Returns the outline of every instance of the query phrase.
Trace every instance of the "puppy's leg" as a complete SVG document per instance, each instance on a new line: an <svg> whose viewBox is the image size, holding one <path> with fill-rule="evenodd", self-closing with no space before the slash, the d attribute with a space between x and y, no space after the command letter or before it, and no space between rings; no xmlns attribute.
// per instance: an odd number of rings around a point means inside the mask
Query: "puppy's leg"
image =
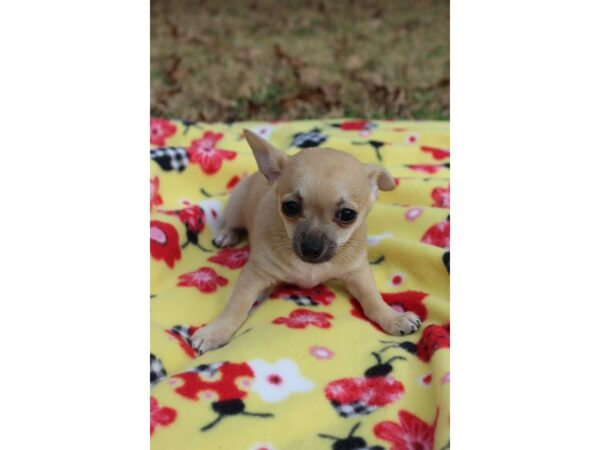
<svg viewBox="0 0 600 450"><path fill-rule="evenodd" d="M388 333L394 335L403 335L410 334L417 330L421 325L421 320L416 314L409 312L399 313L389 306L382 298L375 284L370 267L366 266L358 270L345 275L342 279L347 289L353 297L357 299L367 317L378 324Z"/></svg>
<svg viewBox="0 0 600 450"><path fill-rule="evenodd" d="M200 354L218 348L227 344L233 335L246 320L249 310L262 292L272 286L273 282L268 278L260 274L253 270L250 261L242 270L241 274L234 287L230 298L223 312L212 322L196 331L191 338L193 348Z"/></svg>
<svg viewBox="0 0 600 450"><path fill-rule="evenodd" d="M243 236L243 231L246 227L243 216L243 206L246 200L246 195L250 176L239 182L235 187L232 192L224 213L224 224L218 235L214 238L213 243L217 246L222 248L236 245Z"/></svg>

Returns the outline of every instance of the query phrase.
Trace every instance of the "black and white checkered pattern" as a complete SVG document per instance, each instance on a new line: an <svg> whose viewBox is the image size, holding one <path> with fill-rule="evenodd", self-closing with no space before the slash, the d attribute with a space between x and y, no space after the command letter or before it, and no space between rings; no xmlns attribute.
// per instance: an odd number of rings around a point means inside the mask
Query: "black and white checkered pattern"
<svg viewBox="0 0 600 450"><path fill-rule="evenodd" d="M363 415L367 415L378 409L378 407L366 405L365 403L359 402L355 402L346 404L342 404L336 401L331 401L332 405L340 416L345 418Z"/></svg>
<svg viewBox="0 0 600 450"><path fill-rule="evenodd" d="M188 370L187 372L191 372L200 374L205 375L212 378L216 375L220 367L225 363L221 362L209 364L202 364L198 366Z"/></svg>
<svg viewBox="0 0 600 450"><path fill-rule="evenodd" d="M186 149L182 147L162 147L150 150L151 157L163 170L168 171L175 170L180 172L184 170L189 163L188 156Z"/></svg>
<svg viewBox="0 0 600 450"><path fill-rule="evenodd" d="M167 376L167 373L162 364L161 360L157 358L154 354L150 353L150 377L151 387Z"/></svg>
<svg viewBox="0 0 600 450"><path fill-rule="evenodd" d="M315 147L319 145L323 142L327 140L327 136L321 133L319 128L315 128L309 132L302 132L294 134L292 143L291 145L296 147L305 148Z"/></svg>
<svg viewBox="0 0 600 450"><path fill-rule="evenodd" d="M190 345L191 345L191 338L190 327L179 325L175 325L177 326L172 327L170 331L178 335L179 336Z"/></svg>
<svg viewBox="0 0 600 450"><path fill-rule="evenodd" d="M294 294L290 295L288 295L281 297L287 300L294 302L296 305L301 306L317 306L319 303L306 296L301 296Z"/></svg>

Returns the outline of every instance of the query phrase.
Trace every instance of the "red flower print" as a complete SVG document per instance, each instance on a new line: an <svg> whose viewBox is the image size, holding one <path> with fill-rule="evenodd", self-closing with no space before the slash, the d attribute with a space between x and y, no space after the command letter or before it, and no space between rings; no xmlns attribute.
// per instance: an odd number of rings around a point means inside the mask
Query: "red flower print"
<svg viewBox="0 0 600 450"><path fill-rule="evenodd" d="M177 416L177 412L175 409L168 407L160 407L158 402L155 398L151 396L150 399L150 433L152 437L156 427L161 426L167 426L171 424L175 420Z"/></svg>
<svg viewBox="0 0 600 450"><path fill-rule="evenodd" d="M383 293L381 294L384 301L394 309L399 312L411 311L418 315L423 322L427 319L427 308L423 305L423 301L429 294L419 291L406 290L408 291L392 293Z"/></svg>
<svg viewBox="0 0 600 450"><path fill-rule="evenodd" d="M226 186L226 188L228 191L233 189L237 184L240 180L240 176L236 175L229 180Z"/></svg>
<svg viewBox="0 0 600 450"><path fill-rule="evenodd" d="M232 160L238 155L235 152L216 148L217 142L222 139L224 133L214 133L208 130L201 138L193 141L187 149L190 162L199 164L203 171L209 175L215 174L221 168L223 160Z"/></svg>
<svg viewBox="0 0 600 450"><path fill-rule="evenodd" d="M425 321L427 317L427 308L423 305L423 301L429 294L424 292L407 290L407 291L392 293L381 293L383 300L395 310L399 312L403 312L410 311L418 315L421 321ZM356 317L362 320L369 321L373 326L375 328L382 332L384 332L382 328L377 324L371 321L365 316L359 303L356 299L352 298L351 303L353 307L351 314Z"/></svg>
<svg viewBox="0 0 600 450"><path fill-rule="evenodd" d="M442 326L433 324L428 326L424 329L421 337L417 345L417 356L424 362L429 362L436 351L441 348L450 348L450 324Z"/></svg>
<svg viewBox="0 0 600 450"><path fill-rule="evenodd" d="M202 364L193 369L174 375L170 382L176 393L188 399L196 401L200 399L199 393L212 394L220 401L224 401L238 399L242 399L247 396L247 392L245 388L254 377L254 373L251 368L247 363L238 363L224 362L222 363ZM240 387L240 383L244 389L243 391Z"/></svg>
<svg viewBox="0 0 600 450"><path fill-rule="evenodd" d="M414 171L429 174L434 174L438 172L440 167L440 166L433 164L411 164L406 166Z"/></svg>
<svg viewBox="0 0 600 450"><path fill-rule="evenodd" d="M355 121L346 121L340 124L339 127L341 130L348 131L359 131L368 130L376 126L368 121L353 120Z"/></svg>
<svg viewBox="0 0 600 450"><path fill-rule="evenodd" d="M449 185L445 188L441 187L437 187L432 190L431 196L434 200L433 207L447 208L446 209L450 208L450 187Z"/></svg>
<svg viewBox="0 0 600 450"><path fill-rule="evenodd" d="M194 271L179 276L178 286L191 287L195 287L202 292L207 293L213 292L217 290L218 286L224 286L228 284L228 280L225 278L217 274L212 268L206 267L202 267Z"/></svg>
<svg viewBox="0 0 600 450"><path fill-rule="evenodd" d="M156 175L150 179L150 211L152 211L155 205L156 206L160 205L164 202L158 192L159 186L159 179Z"/></svg>
<svg viewBox="0 0 600 450"><path fill-rule="evenodd" d="M421 151L422 151L426 153L430 153L435 160L442 160L447 158L450 156L450 152L446 150L443 149L426 146L422 146L420 147Z"/></svg>
<svg viewBox="0 0 600 450"><path fill-rule="evenodd" d="M176 126L167 120L163 119L157 119L151 118L150 125L151 138L150 141L152 145L164 146L167 138L175 134L176 130Z"/></svg>
<svg viewBox="0 0 600 450"><path fill-rule="evenodd" d="M215 255L214 255L207 259L212 262L229 268L230 269L236 269L240 268L245 265L249 258L250 252L250 247L248 246L238 248L228 248L222 249Z"/></svg>
<svg viewBox="0 0 600 450"><path fill-rule="evenodd" d="M155 259L165 261L168 267L173 268L175 261L181 259L181 251L179 245L179 237L176 228L168 223L154 220L150 222L150 246L151 256Z"/></svg>
<svg viewBox="0 0 600 450"><path fill-rule="evenodd" d="M299 306L315 306L320 304L326 306L330 304L335 297L335 293L326 286L321 284L309 289L303 289L291 284L283 284L276 287L271 294L269 298L282 298L286 300L291 300Z"/></svg>
<svg viewBox="0 0 600 450"><path fill-rule="evenodd" d="M376 424L373 429L374 435L381 439L388 441L392 444L389 450L433 450L434 436L438 416L437 412L433 425L429 425L418 417L406 410L400 410L398 414L399 422L385 421Z"/></svg>
<svg viewBox="0 0 600 450"><path fill-rule="evenodd" d="M316 312L300 308L302 309L297 309L290 313L289 317L279 317L273 320L273 324L285 324L290 328L303 329L311 325L321 328L329 328L332 326L328 319L333 319L332 315L328 313Z"/></svg>
<svg viewBox="0 0 600 450"><path fill-rule="evenodd" d="M445 249L450 249L450 221L443 221L438 223L431 226L425 233L421 239L421 242L439 247Z"/></svg>

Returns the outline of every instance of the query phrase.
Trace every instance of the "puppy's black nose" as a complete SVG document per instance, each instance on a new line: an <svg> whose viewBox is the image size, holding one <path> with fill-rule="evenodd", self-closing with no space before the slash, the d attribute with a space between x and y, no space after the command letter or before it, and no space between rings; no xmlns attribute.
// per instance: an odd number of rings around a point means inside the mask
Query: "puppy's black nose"
<svg viewBox="0 0 600 450"><path fill-rule="evenodd" d="M322 241L314 239L308 239L303 241L301 245L301 251L303 256L311 260L315 260L322 254L323 250L323 245Z"/></svg>

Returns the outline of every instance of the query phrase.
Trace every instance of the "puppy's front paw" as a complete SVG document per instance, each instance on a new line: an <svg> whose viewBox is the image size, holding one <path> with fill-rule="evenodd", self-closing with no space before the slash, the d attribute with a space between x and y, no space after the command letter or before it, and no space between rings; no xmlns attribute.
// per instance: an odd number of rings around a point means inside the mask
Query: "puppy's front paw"
<svg viewBox="0 0 600 450"><path fill-rule="evenodd" d="M398 313L391 315L378 324L389 334L396 335L407 335L413 333L421 327L421 321L415 313L411 312L405 312L403 313Z"/></svg>
<svg viewBox="0 0 600 450"><path fill-rule="evenodd" d="M210 324L197 330L191 337L191 344L194 350L200 355L223 346L229 342L231 335L213 324Z"/></svg>
<svg viewBox="0 0 600 450"><path fill-rule="evenodd" d="M240 240L240 236L238 232L232 229L228 229L223 231L217 236L213 239L213 244L218 247L222 248L229 247L236 245Z"/></svg>

